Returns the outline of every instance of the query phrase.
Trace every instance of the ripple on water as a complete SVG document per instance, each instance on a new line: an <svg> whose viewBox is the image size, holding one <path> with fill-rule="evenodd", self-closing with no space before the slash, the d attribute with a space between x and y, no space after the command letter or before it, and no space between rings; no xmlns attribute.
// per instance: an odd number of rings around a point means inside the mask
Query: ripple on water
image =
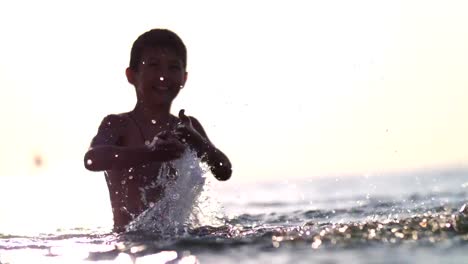
<svg viewBox="0 0 468 264"><path fill-rule="evenodd" d="M268 224L260 222L265 217L284 217L288 215L241 215L232 219L226 219L226 224L218 227L206 226L190 229L182 229L171 237L161 237L158 233L138 232L129 232L118 235L110 233L82 234L81 233L52 235L44 234L32 237L1 235L1 249L16 249L45 250L49 253L44 256L56 256L61 254L64 245L72 243L74 252L80 249L78 245L82 246L82 252L87 252L87 260L107 260L125 256L131 259L146 257L168 257L170 253L161 255L162 252L171 252L170 256L179 258L188 257L187 252L217 252L221 250L231 250L239 247L266 252L282 248L307 248L311 250L342 248L365 248L377 245L396 245L414 247L422 247L444 245L453 248L466 246L468 241L468 208L465 204L458 210L448 209L441 211L433 210L408 217L376 220L349 221L345 222L308 221L295 225L278 224L271 220ZM308 215L309 217L340 213L340 212L310 210L295 213L300 216Z"/></svg>

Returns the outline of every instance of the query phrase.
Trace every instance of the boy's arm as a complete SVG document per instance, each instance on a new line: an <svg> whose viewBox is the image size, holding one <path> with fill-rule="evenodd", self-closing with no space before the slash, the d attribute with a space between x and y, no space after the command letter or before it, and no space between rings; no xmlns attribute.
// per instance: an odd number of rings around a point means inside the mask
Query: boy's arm
<svg viewBox="0 0 468 264"><path fill-rule="evenodd" d="M224 181L229 179L232 174L232 166L227 156L221 151L214 146L208 138L207 135L199 121L195 117L185 117L184 110L180 110L179 117L182 123L176 130L176 133L190 145L197 153L200 158L209 165L211 171L214 175L216 179Z"/></svg>
<svg viewBox="0 0 468 264"><path fill-rule="evenodd" d="M165 161L174 159L179 157L183 151L181 144L177 144L170 140L160 140L161 143L156 144L153 142L150 147L144 145L136 147L130 147L122 146L121 142L125 135L126 121L124 118L116 115L109 115L102 121L97 134L92 141L91 145L84 157L84 164L87 169L92 171L115 170L127 168L155 161Z"/></svg>

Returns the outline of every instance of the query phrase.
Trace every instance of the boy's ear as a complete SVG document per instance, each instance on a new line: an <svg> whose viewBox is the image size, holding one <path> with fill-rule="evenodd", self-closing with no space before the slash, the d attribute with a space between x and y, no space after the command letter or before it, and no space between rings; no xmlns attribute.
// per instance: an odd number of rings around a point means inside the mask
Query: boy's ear
<svg viewBox="0 0 468 264"><path fill-rule="evenodd" d="M182 88L185 87L185 84L187 80L188 76L188 72L185 72L184 81Z"/></svg>
<svg viewBox="0 0 468 264"><path fill-rule="evenodd" d="M130 84L135 85L135 72L129 67L127 67L125 72L127 79Z"/></svg>

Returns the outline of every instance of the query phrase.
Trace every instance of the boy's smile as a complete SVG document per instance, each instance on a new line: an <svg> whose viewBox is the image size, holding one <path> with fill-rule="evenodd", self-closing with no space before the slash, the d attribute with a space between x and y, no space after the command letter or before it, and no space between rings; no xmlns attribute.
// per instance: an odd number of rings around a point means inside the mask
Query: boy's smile
<svg viewBox="0 0 468 264"><path fill-rule="evenodd" d="M135 70L131 69L127 69L127 76L130 82L136 86L138 100L152 105L170 105L178 93L185 83L187 74L183 63L174 51L166 48L154 47L156 48L145 48L141 57L141 62Z"/></svg>

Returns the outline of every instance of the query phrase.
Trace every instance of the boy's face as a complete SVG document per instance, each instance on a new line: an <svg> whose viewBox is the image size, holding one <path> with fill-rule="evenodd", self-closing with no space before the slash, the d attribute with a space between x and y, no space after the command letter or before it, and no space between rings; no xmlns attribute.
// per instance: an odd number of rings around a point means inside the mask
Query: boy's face
<svg viewBox="0 0 468 264"><path fill-rule="evenodd" d="M187 76L182 60L170 49L157 47L148 47L143 50L137 70L127 69L127 77L130 83L135 85L139 99L144 101L145 103L162 105L171 103L185 84Z"/></svg>

